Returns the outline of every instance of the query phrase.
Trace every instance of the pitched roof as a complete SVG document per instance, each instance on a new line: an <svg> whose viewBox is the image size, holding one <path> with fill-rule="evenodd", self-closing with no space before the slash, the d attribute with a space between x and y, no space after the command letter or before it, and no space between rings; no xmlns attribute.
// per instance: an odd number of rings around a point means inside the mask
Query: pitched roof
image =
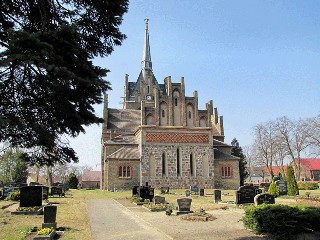
<svg viewBox="0 0 320 240"><path fill-rule="evenodd" d="M95 171L85 170L83 173L82 177L82 181L100 181L101 175L101 171Z"/></svg>
<svg viewBox="0 0 320 240"><path fill-rule="evenodd" d="M224 153L216 149L214 149L214 158L218 160L238 160L241 159L237 157L229 154Z"/></svg>
<svg viewBox="0 0 320 240"><path fill-rule="evenodd" d="M216 147L232 147L232 146L228 144L223 142L216 139L213 139L213 146Z"/></svg>
<svg viewBox="0 0 320 240"><path fill-rule="evenodd" d="M140 159L140 154L139 150L137 146L123 146L123 147L106 157L109 159L113 159L126 160L124 159L130 160L134 159L135 160Z"/></svg>
<svg viewBox="0 0 320 240"><path fill-rule="evenodd" d="M272 166L272 171L275 176L279 174L279 172L282 173L282 168L284 172L286 172L286 168L288 167L285 166ZM269 172L266 166L262 166L261 168L264 173L269 175Z"/></svg>
<svg viewBox="0 0 320 240"><path fill-rule="evenodd" d="M141 122L141 110L125 109L115 109L109 108L108 111L108 129L117 130L121 130L125 132L134 132L139 126Z"/></svg>
<svg viewBox="0 0 320 240"><path fill-rule="evenodd" d="M320 170L320 158L303 158L305 159L300 159L300 164L305 166L310 170Z"/></svg>

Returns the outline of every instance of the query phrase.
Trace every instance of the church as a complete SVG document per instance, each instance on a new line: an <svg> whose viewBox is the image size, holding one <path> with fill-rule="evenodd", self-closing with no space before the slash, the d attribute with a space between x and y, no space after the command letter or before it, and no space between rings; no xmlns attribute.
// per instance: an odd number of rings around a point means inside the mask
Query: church
<svg viewBox="0 0 320 240"><path fill-rule="evenodd" d="M145 19L143 54L140 73L136 81L129 81L129 77L125 74L124 85L123 107L120 109L108 107L108 94L105 95L103 113L104 123L102 127L101 148L101 189L111 191L115 190L130 189L134 186L143 186L146 182L154 188L166 187L175 188L189 188L192 184L202 188L236 189L240 186L239 165L239 158L231 155L231 145L224 143L224 132L223 117L218 115L218 109L214 108L212 100L205 104L204 110L198 108L198 92L194 91L192 96L186 96L185 89L185 80L182 76L180 81L175 81L169 76L164 79L163 83L158 82L153 73L149 39L148 19Z"/></svg>

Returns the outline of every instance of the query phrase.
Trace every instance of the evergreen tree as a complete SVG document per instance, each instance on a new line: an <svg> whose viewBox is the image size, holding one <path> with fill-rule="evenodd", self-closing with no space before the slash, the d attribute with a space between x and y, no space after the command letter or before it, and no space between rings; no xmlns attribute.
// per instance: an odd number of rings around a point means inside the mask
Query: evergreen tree
<svg viewBox="0 0 320 240"><path fill-rule="evenodd" d="M231 143L232 147L231 152L232 155L240 158L239 165L240 182L240 186L243 186L244 184L245 179L249 176L249 174L247 170L247 166L246 157L243 152L242 148L239 145L238 139L234 138Z"/></svg>
<svg viewBox="0 0 320 240"><path fill-rule="evenodd" d="M51 165L55 162L69 162L78 160L75 152L62 138L66 135L74 137L84 131L84 127L94 123L102 123L103 119L95 115L93 105L102 103L104 93L111 88L110 83L104 80L108 70L94 65L91 60L96 56L105 57L111 53L115 45L120 45L125 38L119 29L123 14L128 10L128 0L106 1L44 0L27 1L17 0L1 0L0 5L0 133L0 141L7 141L13 146L32 150L34 154L29 154L27 160L35 163Z"/></svg>
<svg viewBox="0 0 320 240"><path fill-rule="evenodd" d="M293 169L292 165L288 165L286 169L286 175L287 187L288 193L286 193L290 196L294 196L299 195L299 191L297 183L295 177L294 173L294 169Z"/></svg>
<svg viewBox="0 0 320 240"><path fill-rule="evenodd" d="M275 198L279 196L280 194L280 190L279 185L278 187L274 181L270 184L268 191L268 193L274 196Z"/></svg>
<svg viewBox="0 0 320 240"><path fill-rule="evenodd" d="M79 181L76 175L75 176L75 172L74 174L73 172L69 174L66 180L66 182L69 186L70 189L77 189L77 188Z"/></svg>

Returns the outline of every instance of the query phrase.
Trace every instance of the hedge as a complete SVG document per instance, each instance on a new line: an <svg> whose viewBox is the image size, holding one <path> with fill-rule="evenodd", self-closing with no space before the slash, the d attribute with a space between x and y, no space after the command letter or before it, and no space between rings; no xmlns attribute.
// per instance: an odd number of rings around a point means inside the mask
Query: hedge
<svg viewBox="0 0 320 240"><path fill-rule="evenodd" d="M316 231L320 231L320 226L319 222L320 216L320 208L310 207L293 207L285 205L269 205L264 204L257 206L249 206L245 208L245 215L242 219L243 223L246 228L250 229L257 234L264 234L272 239L279 240L291 240L295 236L301 233L306 233Z"/></svg>

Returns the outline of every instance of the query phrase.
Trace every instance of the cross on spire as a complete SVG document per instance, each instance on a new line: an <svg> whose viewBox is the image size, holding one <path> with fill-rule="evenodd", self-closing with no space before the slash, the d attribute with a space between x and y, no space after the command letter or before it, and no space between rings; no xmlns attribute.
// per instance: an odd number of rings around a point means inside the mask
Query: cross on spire
<svg viewBox="0 0 320 240"><path fill-rule="evenodd" d="M144 45L143 51L142 64L142 69L145 69L152 70L152 64L150 50L149 37L148 26L148 22L149 20L147 16L144 20L145 20L146 28L145 28Z"/></svg>

